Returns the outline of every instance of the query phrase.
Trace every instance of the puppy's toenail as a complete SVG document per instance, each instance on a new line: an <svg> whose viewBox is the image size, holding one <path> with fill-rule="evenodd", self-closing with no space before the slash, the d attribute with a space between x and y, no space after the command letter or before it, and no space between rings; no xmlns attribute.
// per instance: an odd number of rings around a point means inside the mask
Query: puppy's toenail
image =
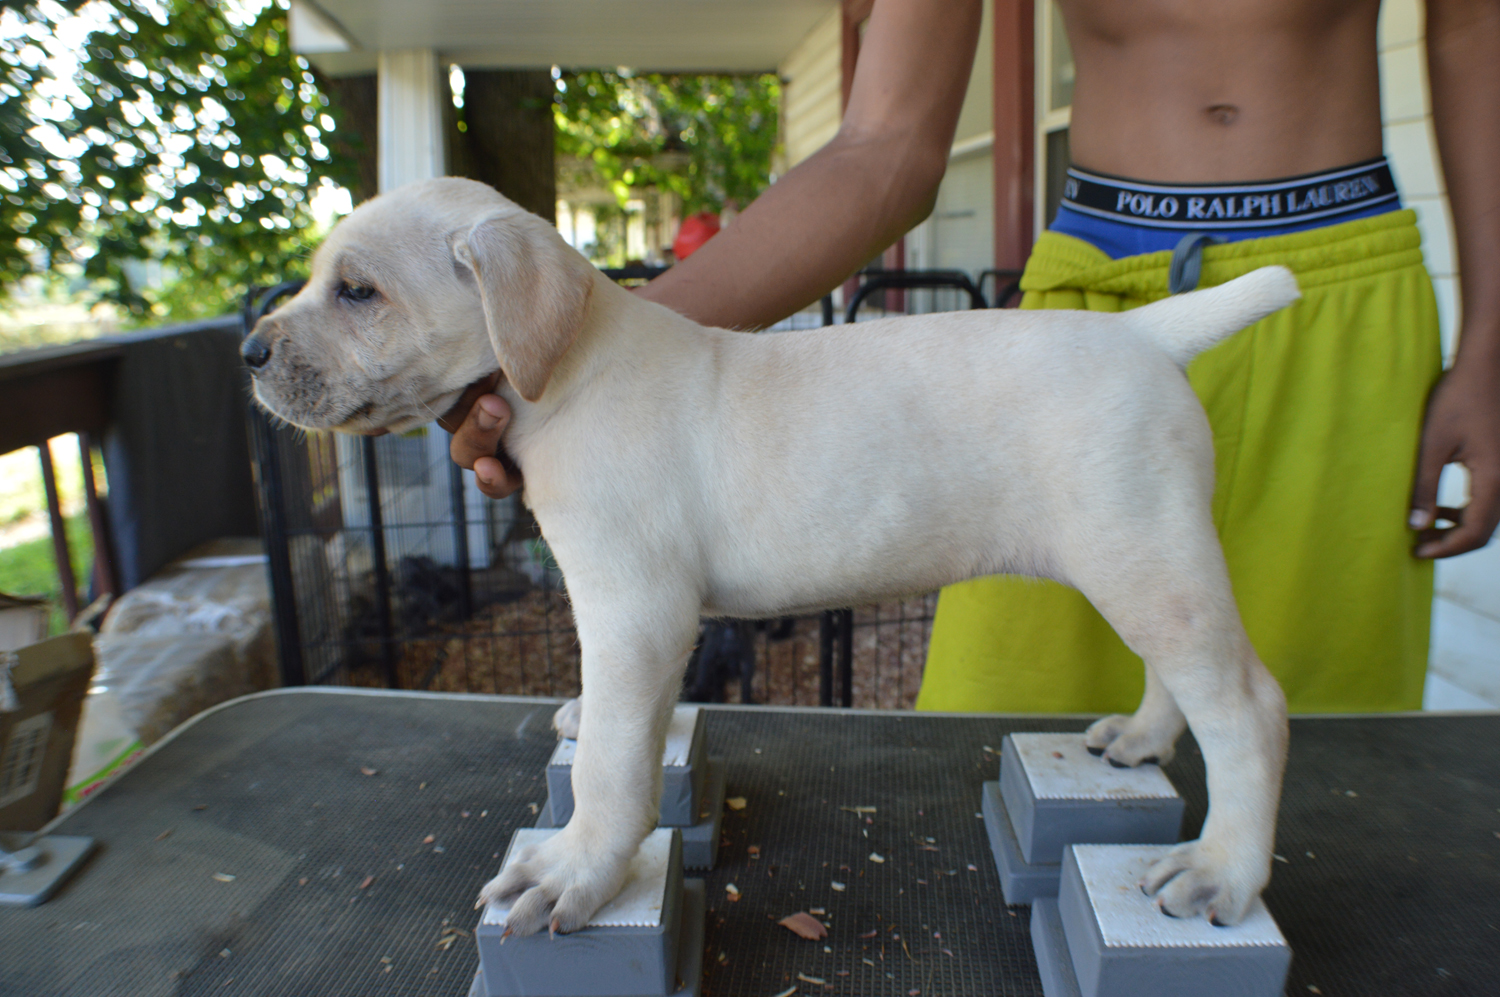
<svg viewBox="0 0 1500 997"><path fill-rule="evenodd" d="M1225 924L1217 919L1216 915L1210 914L1209 920L1212 925L1219 928L1226 928L1230 925Z"/></svg>
<svg viewBox="0 0 1500 997"><path fill-rule="evenodd" d="M1110 765L1116 768L1129 768L1130 766L1111 757L1106 759Z"/></svg>
<svg viewBox="0 0 1500 997"><path fill-rule="evenodd" d="M1087 750L1091 755L1098 756L1102 756L1106 748L1100 747L1087 746Z"/></svg>
<svg viewBox="0 0 1500 997"><path fill-rule="evenodd" d="M1158 756L1150 756L1141 760L1141 764L1155 764L1160 765Z"/></svg>
<svg viewBox="0 0 1500 997"><path fill-rule="evenodd" d="M1178 919L1177 915L1173 914L1164 907L1165 906L1158 905L1158 909L1162 912L1161 913L1170 918Z"/></svg>

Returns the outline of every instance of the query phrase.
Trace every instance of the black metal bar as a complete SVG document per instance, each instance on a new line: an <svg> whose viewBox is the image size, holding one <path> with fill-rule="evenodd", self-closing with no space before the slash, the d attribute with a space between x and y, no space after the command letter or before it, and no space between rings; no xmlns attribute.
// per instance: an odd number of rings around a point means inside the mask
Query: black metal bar
<svg viewBox="0 0 1500 997"><path fill-rule="evenodd" d="M277 431L266 411L251 403L246 423L251 437L252 467L260 494L259 510L270 579L274 627L282 685L289 686L308 684L300 635L300 627L291 559L284 484ZM243 313L244 335L249 336L258 321L279 299L300 289L302 282L294 280L269 289L252 288L247 294ZM326 675L314 678L313 684L320 684Z"/></svg>
<svg viewBox="0 0 1500 997"><path fill-rule="evenodd" d="M822 322L823 327L834 325L834 319L835 315L832 294L823 296L821 300Z"/></svg>
<svg viewBox="0 0 1500 997"><path fill-rule="evenodd" d="M888 271L875 270L862 272L860 286L851 300L846 310L845 323L854 323L860 305L875 291L890 288L908 289L921 288L949 288L966 293L970 297L971 308L987 308L988 303L968 275L960 271Z"/></svg>
<svg viewBox="0 0 1500 997"><path fill-rule="evenodd" d="M373 437L366 436L361 438L376 587L377 609L380 630L381 658L388 688L399 688L395 665L389 569L386 560L386 552L375 441Z"/></svg>
<svg viewBox="0 0 1500 997"><path fill-rule="evenodd" d="M473 613L472 579L470 572L470 554L468 541L465 494L465 485L461 467L449 460L450 493L452 508L455 555L459 582L461 619L469 620Z"/></svg>
<svg viewBox="0 0 1500 997"><path fill-rule="evenodd" d="M819 637L819 659L820 675L819 706L831 707L833 703L833 644L836 628L835 611L825 610L820 614Z"/></svg>
<svg viewBox="0 0 1500 997"><path fill-rule="evenodd" d="M300 686L308 683L303 656L290 553L280 452L275 430L266 414L252 405L248 418L252 441L252 451L257 457L254 466L261 496L260 506L262 531L270 576L273 615L281 679L283 686Z"/></svg>
<svg viewBox="0 0 1500 997"><path fill-rule="evenodd" d="M1019 291L1023 270L1001 270L989 269L981 272L976 283L982 295L986 280L994 279L996 287L994 296L988 299L991 308L1006 308L1009 300Z"/></svg>
<svg viewBox="0 0 1500 997"><path fill-rule="evenodd" d="M668 268L661 266L638 265L618 268L604 268L601 272L610 279L618 282L632 280L649 281L666 272Z"/></svg>
<svg viewBox="0 0 1500 997"><path fill-rule="evenodd" d="M839 673L840 705L846 708L852 707L852 657L853 609L837 610L838 622L838 638L840 642L838 667Z"/></svg>
<svg viewBox="0 0 1500 997"><path fill-rule="evenodd" d="M69 623L77 616L80 610L76 580L71 561L65 521L62 514L59 494L48 442L44 440L38 447L49 515L56 568L61 590L61 596Z"/></svg>

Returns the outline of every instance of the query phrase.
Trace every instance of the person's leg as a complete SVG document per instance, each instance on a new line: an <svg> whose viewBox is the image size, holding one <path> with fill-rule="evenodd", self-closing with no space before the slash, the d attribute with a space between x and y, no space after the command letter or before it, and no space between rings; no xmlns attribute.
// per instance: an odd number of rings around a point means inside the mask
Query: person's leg
<svg viewBox="0 0 1500 997"><path fill-rule="evenodd" d="M1420 264L1309 288L1299 305L1260 324L1233 360L1253 372L1247 382L1220 357L1206 354L1189 374L1215 421L1216 441L1225 408L1241 408L1237 438L1224 441L1234 460L1221 463L1215 510L1235 590L1250 638L1282 685L1294 713L1420 709L1427 660L1433 577L1432 564L1411 557L1412 537L1405 522L1426 397L1440 369L1437 324L1429 277Z"/></svg>

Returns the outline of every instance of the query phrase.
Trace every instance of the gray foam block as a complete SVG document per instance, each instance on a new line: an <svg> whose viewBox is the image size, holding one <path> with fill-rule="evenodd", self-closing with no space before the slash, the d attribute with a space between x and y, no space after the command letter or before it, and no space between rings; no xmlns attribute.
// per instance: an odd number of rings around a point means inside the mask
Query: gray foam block
<svg viewBox="0 0 1500 997"><path fill-rule="evenodd" d="M1057 900L1053 897L1038 897L1032 905L1030 925L1033 947L1041 980L1044 997L1082 997L1072 963L1058 909Z"/></svg>
<svg viewBox="0 0 1500 997"><path fill-rule="evenodd" d="M710 756L705 763L707 774L704 792L700 800L697 823L691 827L681 828L684 867L688 870L709 870L714 867L720 843L727 778L727 762L720 756Z"/></svg>
<svg viewBox="0 0 1500 997"><path fill-rule="evenodd" d="M1155 764L1119 769L1087 752L1082 734L1009 734L1002 743L1000 790L1025 862L1034 864L1061 863L1064 846L1075 843L1175 843L1179 837L1185 803Z"/></svg>
<svg viewBox="0 0 1500 997"><path fill-rule="evenodd" d="M619 894L598 911L583 930L555 937L543 932L523 937L503 937L508 907L492 904L487 907L475 932L487 997L659 997L679 991L677 982L684 899L680 832L660 828L647 836ZM541 843L557 831L520 829L514 835L501 869L515 860L524 847Z"/></svg>
<svg viewBox="0 0 1500 997"><path fill-rule="evenodd" d="M675 708L664 753L662 797L658 825L668 827L689 827L697 823L697 809L707 775L704 763L706 748L706 719L703 710L696 706L684 704ZM546 777L554 826L562 826L570 818L574 805L571 781L572 761L577 741L565 739L560 741L546 769Z"/></svg>
<svg viewBox="0 0 1500 997"><path fill-rule="evenodd" d="M0 904L31 907L44 903L64 883L92 852L95 846L94 839L88 836L42 836L28 843L37 849L35 864L23 871L7 869L0 873ZM8 846L20 853L19 842L7 842ZM17 834L18 838L30 837Z"/></svg>
<svg viewBox="0 0 1500 997"><path fill-rule="evenodd" d="M1003 898L1007 904L1029 904L1042 897L1056 898L1061 871L1061 863L1027 863L1023 857L1001 794L999 781L983 783L982 813L992 852L1001 881Z"/></svg>
<svg viewBox="0 0 1500 997"><path fill-rule="evenodd" d="M1168 850L1167 846L1133 845L1072 845L1064 857L1057 911L1081 997L1277 997L1283 993L1292 952L1259 897L1244 920L1234 927L1215 927L1205 918L1173 918L1165 916L1139 888L1140 877Z"/></svg>
<svg viewBox="0 0 1500 997"><path fill-rule="evenodd" d="M727 764L721 756L710 756L705 763L706 775L703 795L700 800L698 824L681 828L683 865L686 870L709 870L714 867L720 843L727 775ZM548 801L541 807L535 828L548 829L562 826L553 816L552 799L549 793Z"/></svg>
<svg viewBox="0 0 1500 997"><path fill-rule="evenodd" d="M679 989L664 997L700 997L702 978L702 958L704 950L706 917L706 889L703 879L684 879L683 890L681 935L678 947L677 982ZM468 997L498 997L487 989L482 968L476 975ZM639 997L656 997L656 995L639 995Z"/></svg>

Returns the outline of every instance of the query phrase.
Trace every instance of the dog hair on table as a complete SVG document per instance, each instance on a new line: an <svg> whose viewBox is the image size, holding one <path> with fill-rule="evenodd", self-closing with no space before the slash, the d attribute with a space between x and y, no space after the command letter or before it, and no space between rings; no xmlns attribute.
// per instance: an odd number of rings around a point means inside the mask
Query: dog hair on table
<svg viewBox="0 0 1500 997"><path fill-rule="evenodd" d="M296 297L260 321L245 348L261 404L298 426L361 433L408 430L449 409L467 385L499 368L512 416L504 446L524 475L524 494L565 577L581 643L582 699L558 719L579 738L572 778L576 809L567 827L483 887L480 900L511 899L510 930L577 930L619 890L628 862L656 821L663 737L701 617L773 617L924 592L976 576L1011 572L1056 580L1079 589L1146 664L1146 693L1135 715L1107 717L1088 728L1087 744L1123 766L1168 759L1189 724L1205 757L1211 805L1200 839L1172 848L1141 884L1165 913L1236 923L1267 883L1287 737L1285 697L1245 636L1212 520L1213 456L1209 423L1182 370L1193 356L1299 297L1295 277L1279 266L1121 313L991 310L909 316L797 333L754 335L704 327L616 286L563 241L553 227L480 183L452 178L415 183L367 202L337 225L313 258L311 279Z"/></svg>

